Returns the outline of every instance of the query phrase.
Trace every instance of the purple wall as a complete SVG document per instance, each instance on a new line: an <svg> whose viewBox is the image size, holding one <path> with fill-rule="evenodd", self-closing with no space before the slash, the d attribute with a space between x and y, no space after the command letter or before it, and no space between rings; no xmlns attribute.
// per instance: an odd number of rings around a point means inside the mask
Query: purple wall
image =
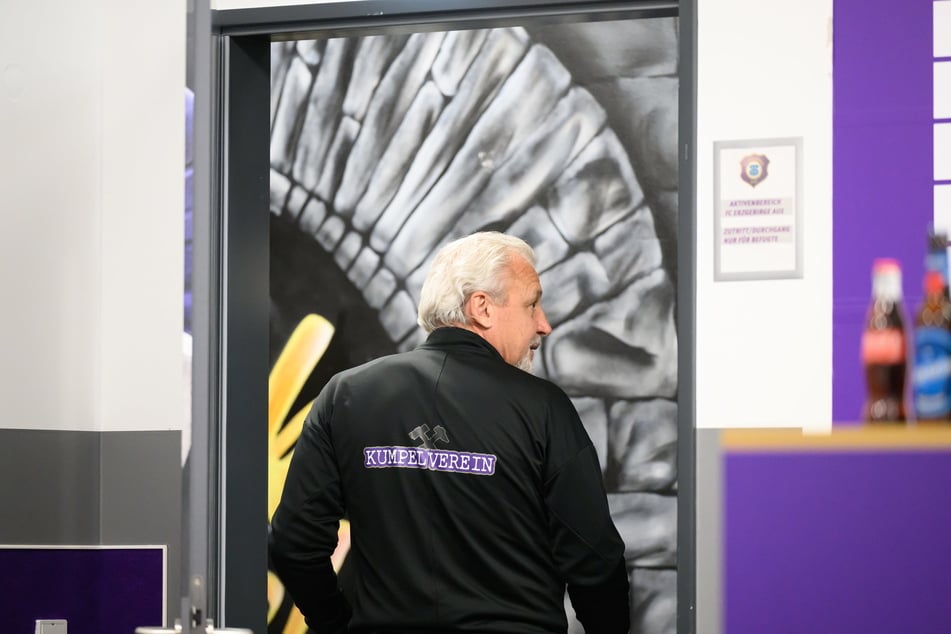
<svg viewBox="0 0 951 634"><path fill-rule="evenodd" d="M69 634L132 634L137 626L161 626L164 621L164 551L159 548L102 548L88 549L7 547L0 550L0 632L12 634L33 634L36 619L66 619Z"/></svg>
<svg viewBox="0 0 951 634"><path fill-rule="evenodd" d="M727 451L724 456L724 625L726 634L945 633L951 629L951 454L948 447L938 451ZM906 317L910 320L920 300L927 232L933 215L932 56L932 0L834 0L833 117L833 419L837 425L859 422L865 389L858 347L870 294L872 261L878 257L892 257L902 263Z"/></svg>
<svg viewBox="0 0 951 634"><path fill-rule="evenodd" d="M871 288L871 265L876 257L894 257L902 264L907 316L911 316L921 298L927 230L933 219L932 116L932 0L834 0L833 107L833 419L838 424L859 421L865 390L859 355L859 342Z"/></svg>
<svg viewBox="0 0 951 634"><path fill-rule="evenodd" d="M945 633L951 631L951 486L951 449L941 452L848 453L844 452L730 454L725 457L725 634L864 634Z"/></svg>

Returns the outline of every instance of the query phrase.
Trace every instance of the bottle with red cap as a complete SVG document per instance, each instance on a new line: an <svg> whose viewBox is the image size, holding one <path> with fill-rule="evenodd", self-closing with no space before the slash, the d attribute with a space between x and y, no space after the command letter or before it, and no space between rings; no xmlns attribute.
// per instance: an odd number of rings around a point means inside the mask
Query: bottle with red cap
<svg viewBox="0 0 951 634"><path fill-rule="evenodd" d="M876 259L873 265L872 288L872 300L867 314L866 325L862 338L862 356L865 372L867 395L863 410L864 421L874 423L887 422L898 423L906 421L905 394L907 358L902 299L901 268L897 261L892 259Z"/></svg>
<svg viewBox="0 0 951 634"><path fill-rule="evenodd" d="M942 276L944 285L943 290L945 297L949 298L949 278L948 280L949 271L948 250L949 244L946 232L936 231L933 227L929 229L927 242L928 248L925 260L925 270L929 272L934 271L938 272Z"/></svg>
<svg viewBox="0 0 951 634"><path fill-rule="evenodd" d="M946 296L947 286L943 275L936 270L929 270L925 276L924 288L925 296L916 315L914 342L914 368L912 374L912 398L916 420L921 422L936 421L947 421L951 416L951 304Z"/></svg>

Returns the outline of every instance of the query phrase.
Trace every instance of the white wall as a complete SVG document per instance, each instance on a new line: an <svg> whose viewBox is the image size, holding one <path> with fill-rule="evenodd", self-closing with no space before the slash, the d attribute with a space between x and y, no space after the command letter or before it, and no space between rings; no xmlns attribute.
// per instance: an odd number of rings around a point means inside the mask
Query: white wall
<svg viewBox="0 0 951 634"><path fill-rule="evenodd" d="M142 0L5 0L0 6L0 208L3 225L0 234L0 351L0 428L110 431L180 429L183 421L182 338L184 156L185 2Z"/></svg>
<svg viewBox="0 0 951 634"><path fill-rule="evenodd" d="M698 427L802 427L813 431L831 427L832 194L832 0L803 0L799 2L721 0L698 3L698 111L696 406ZM804 275L796 280L714 282L714 141L799 137L803 138L802 212Z"/></svg>
<svg viewBox="0 0 951 634"><path fill-rule="evenodd" d="M933 91L934 145L934 179L944 181L951 180L951 123L947 123L946 119L951 119L951 62L945 59L951 57L951 0L940 0L933 3L933 56L943 61L933 61ZM934 223L937 230L951 233L951 184L934 184ZM938 119L946 121L938 124Z"/></svg>

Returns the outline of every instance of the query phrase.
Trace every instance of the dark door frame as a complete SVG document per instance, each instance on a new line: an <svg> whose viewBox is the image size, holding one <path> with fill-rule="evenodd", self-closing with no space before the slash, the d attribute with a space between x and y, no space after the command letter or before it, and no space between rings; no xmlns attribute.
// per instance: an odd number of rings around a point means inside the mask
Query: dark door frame
<svg viewBox="0 0 951 634"><path fill-rule="evenodd" d="M696 0L606 2L557 0L445 0L438 10L423 0L377 0L210 11L206 0L196 2L196 60L196 172L193 282L194 320L193 454L186 474L184 587L190 590L182 599L183 626L211 617L217 626L246 627L259 634L266 632L266 499L267 447L261 440L267 413L268 339L268 214L269 174L270 44L274 41L405 26L427 29L501 25L532 18L579 20L586 16L619 19L678 15L680 28L679 181L677 318L678 330L678 633L691 634L696 631L695 336L695 273Z"/></svg>

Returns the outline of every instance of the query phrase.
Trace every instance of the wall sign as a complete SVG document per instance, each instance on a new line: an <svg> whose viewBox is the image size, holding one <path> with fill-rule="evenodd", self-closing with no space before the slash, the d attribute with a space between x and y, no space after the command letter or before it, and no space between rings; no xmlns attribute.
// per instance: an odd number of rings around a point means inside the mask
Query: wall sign
<svg viewBox="0 0 951 634"><path fill-rule="evenodd" d="M802 138L726 141L714 142L715 281L802 278L802 222L800 206L801 192Z"/></svg>

